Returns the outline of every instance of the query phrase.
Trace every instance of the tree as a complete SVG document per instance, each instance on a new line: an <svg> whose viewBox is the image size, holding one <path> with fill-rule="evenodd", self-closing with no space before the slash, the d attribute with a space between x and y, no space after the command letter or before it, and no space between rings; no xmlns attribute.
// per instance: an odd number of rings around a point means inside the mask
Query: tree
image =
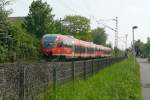
<svg viewBox="0 0 150 100"><path fill-rule="evenodd" d="M144 53L144 43L139 40L138 39L135 43L135 51L137 56L139 56Z"/></svg>
<svg viewBox="0 0 150 100"><path fill-rule="evenodd" d="M8 57L10 60L8 61L14 61L18 59L23 60L37 59L39 54L39 44L38 46L39 42L38 39L32 34L27 33L25 29L22 28L22 22L18 21L14 21L16 22L10 22L9 29L9 33L11 36L11 42L10 40L9 45L10 49L9 47Z"/></svg>
<svg viewBox="0 0 150 100"><path fill-rule="evenodd" d="M107 47L112 48L112 44L110 43L106 44Z"/></svg>
<svg viewBox="0 0 150 100"><path fill-rule="evenodd" d="M68 23L69 33L73 34L80 33L88 32L90 29L90 20L85 17L76 15L74 16L66 16L64 19L64 21Z"/></svg>
<svg viewBox="0 0 150 100"><path fill-rule="evenodd" d="M0 0L0 33L3 33L7 31L8 29L8 16L11 12L11 10L6 10L5 7L10 4L10 1L6 0L8 1L4 0Z"/></svg>
<svg viewBox="0 0 150 100"><path fill-rule="evenodd" d="M76 15L72 16L66 16L64 19L64 20L67 24L67 26L65 27L67 31L66 35L67 34L72 35L79 39L81 39L87 41L91 41L92 39L90 31L90 20L87 18L82 16Z"/></svg>
<svg viewBox="0 0 150 100"><path fill-rule="evenodd" d="M146 43L144 47L145 47L145 51L150 51L150 43Z"/></svg>
<svg viewBox="0 0 150 100"><path fill-rule="evenodd" d="M7 55L7 52L9 47L8 46L8 42L7 42L9 38L8 37L8 33L9 35L8 30L9 29L8 26L9 28L8 16L11 12L11 10L6 10L6 6L10 4L10 1L6 0L0 0L0 62L2 62L6 61L8 53Z"/></svg>
<svg viewBox="0 0 150 100"><path fill-rule="evenodd" d="M124 51L119 49L120 48L114 47L112 54L113 52L113 56L117 56L115 57L120 56L124 56L125 54L125 52Z"/></svg>
<svg viewBox="0 0 150 100"><path fill-rule="evenodd" d="M64 20L58 20L58 19L54 21L54 33L57 34L67 34L68 32L68 26L66 25L65 24Z"/></svg>
<svg viewBox="0 0 150 100"><path fill-rule="evenodd" d="M33 1L29 9L29 13L27 17L25 19L25 28L26 28L28 32L35 34L38 38L42 38L40 37L47 33L53 33L54 27L54 15L52 13L52 9L46 2L42 2L42 0L35 0L37 1Z"/></svg>
<svg viewBox="0 0 150 100"><path fill-rule="evenodd" d="M17 60L17 59L22 60L26 60L37 59L39 55L39 42L37 38L32 34L29 34L26 30L22 28L22 22L16 21L14 21L8 20L8 15L10 14L10 10L6 10L5 8L10 2L5 0L1 0L0 3L0 33L3 33L2 35L0 34L0 63L3 62L13 62Z"/></svg>
<svg viewBox="0 0 150 100"><path fill-rule="evenodd" d="M148 42L144 44L144 47L145 55L150 56L150 42L148 40Z"/></svg>
<svg viewBox="0 0 150 100"><path fill-rule="evenodd" d="M92 29L93 42L96 44L106 45L107 35L105 32L106 31L102 28L98 28L100 27L97 28L93 30Z"/></svg>
<svg viewBox="0 0 150 100"><path fill-rule="evenodd" d="M10 4L10 1L6 0L8 1L4 0L0 0L0 23L6 23L8 15L10 14L10 10L6 10L5 7Z"/></svg>

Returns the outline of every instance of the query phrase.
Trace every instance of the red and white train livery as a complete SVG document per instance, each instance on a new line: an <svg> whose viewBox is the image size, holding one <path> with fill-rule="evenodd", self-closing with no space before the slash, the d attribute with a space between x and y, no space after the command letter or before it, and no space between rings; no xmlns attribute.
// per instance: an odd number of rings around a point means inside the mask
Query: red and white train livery
<svg viewBox="0 0 150 100"><path fill-rule="evenodd" d="M41 51L44 55L48 57L52 57L61 56L67 58L89 58L102 57L106 57L111 56L111 50L112 52L111 48L110 48L100 45L95 44L91 42L87 42L82 40L77 39L71 36L66 35L54 34L47 34L43 36L41 42Z"/></svg>

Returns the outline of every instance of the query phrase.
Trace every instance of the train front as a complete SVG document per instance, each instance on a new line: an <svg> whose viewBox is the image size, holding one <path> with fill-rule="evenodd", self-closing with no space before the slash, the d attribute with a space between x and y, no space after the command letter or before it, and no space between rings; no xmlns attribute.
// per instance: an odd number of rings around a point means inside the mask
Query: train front
<svg viewBox="0 0 150 100"><path fill-rule="evenodd" d="M41 42L41 52L42 52L44 56L50 57L53 56L53 52L54 54L53 49L57 47L58 35L56 34L47 34L43 36Z"/></svg>

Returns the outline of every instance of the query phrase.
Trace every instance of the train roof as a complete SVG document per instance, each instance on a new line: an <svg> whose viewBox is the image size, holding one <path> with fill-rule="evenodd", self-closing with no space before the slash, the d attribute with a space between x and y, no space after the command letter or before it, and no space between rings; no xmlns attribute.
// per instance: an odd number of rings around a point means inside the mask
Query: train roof
<svg viewBox="0 0 150 100"><path fill-rule="evenodd" d="M97 49L110 51L111 49L111 48L103 46L104 45L99 45L92 43L94 42L89 42L77 39L70 35L66 35L56 34L46 34L42 37L53 36L59 36L63 38L68 38L73 39L77 42L74 44L79 45L86 47L96 47Z"/></svg>
<svg viewBox="0 0 150 100"><path fill-rule="evenodd" d="M46 34L42 36L44 37L51 36L56 36L60 34Z"/></svg>

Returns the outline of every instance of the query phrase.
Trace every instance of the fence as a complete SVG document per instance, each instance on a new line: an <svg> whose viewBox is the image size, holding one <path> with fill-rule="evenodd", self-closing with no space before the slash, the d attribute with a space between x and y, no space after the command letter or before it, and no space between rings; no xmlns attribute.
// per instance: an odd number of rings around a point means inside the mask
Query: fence
<svg viewBox="0 0 150 100"><path fill-rule="evenodd" d="M13 64L1 64L0 67L0 100L42 100L35 97L39 96L38 95L45 91L47 91L47 89L49 86L54 88L55 89L57 83L69 79L76 80L74 79L78 76L80 78L86 79L88 75L93 74L103 68L113 63L115 63L123 60L126 57L119 57L117 58L97 59L81 61L67 62L55 62L47 63L27 64L19 64L21 63ZM41 99L44 100L46 99Z"/></svg>

